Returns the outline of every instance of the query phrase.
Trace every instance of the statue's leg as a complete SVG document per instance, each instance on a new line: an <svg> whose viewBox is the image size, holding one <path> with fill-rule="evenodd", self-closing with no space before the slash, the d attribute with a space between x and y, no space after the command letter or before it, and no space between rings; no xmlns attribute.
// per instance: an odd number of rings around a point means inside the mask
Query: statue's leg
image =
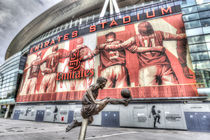
<svg viewBox="0 0 210 140"><path fill-rule="evenodd" d="M80 132L78 140L85 140L86 133L88 122L89 124L89 119L87 118L85 119L83 119L81 129L80 127Z"/></svg>
<svg viewBox="0 0 210 140"><path fill-rule="evenodd" d="M110 99L106 98L100 101L101 103L97 105L95 112L92 114L94 115L98 114L100 111L104 109L109 102L109 100Z"/></svg>
<svg viewBox="0 0 210 140"><path fill-rule="evenodd" d="M79 140L85 140L86 132L88 124L91 124L93 121L93 117L91 116L87 118L83 118L82 125L80 129Z"/></svg>
<svg viewBox="0 0 210 140"><path fill-rule="evenodd" d="M66 132L68 132L72 129L74 128L82 125L82 122L78 122L77 120L73 120L73 122L68 125L66 129Z"/></svg>
<svg viewBox="0 0 210 140"><path fill-rule="evenodd" d="M90 116L88 119L88 124L91 124L93 121L93 116Z"/></svg>

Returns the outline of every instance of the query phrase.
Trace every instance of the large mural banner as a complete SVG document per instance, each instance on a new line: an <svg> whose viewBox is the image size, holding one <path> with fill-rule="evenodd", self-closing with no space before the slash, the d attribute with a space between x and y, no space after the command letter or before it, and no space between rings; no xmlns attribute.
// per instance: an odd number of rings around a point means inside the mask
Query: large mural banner
<svg viewBox="0 0 210 140"><path fill-rule="evenodd" d="M90 34L70 40L61 43L28 55L28 57L17 99L18 102L35 101L76 100L80 100L86 89L100 76L104 77L108 79L105 89L99 92L99 98L103 98L109 96L115 98L121 98L120 92L122 88L130 88L133 98L147 98L182 97L189 97L198 96L196 86L195 76L193 72L188 50L184 26L181 13L180 14L160 18L137 22L137 23L120 26L95 33Z"/></svg>

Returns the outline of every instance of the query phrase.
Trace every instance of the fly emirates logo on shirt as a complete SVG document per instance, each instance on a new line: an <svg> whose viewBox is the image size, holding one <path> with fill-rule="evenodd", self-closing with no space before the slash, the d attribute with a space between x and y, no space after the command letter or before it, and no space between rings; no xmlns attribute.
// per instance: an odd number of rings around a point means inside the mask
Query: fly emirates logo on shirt
<svg viewBox="0 0 210 140"><path fill-rule="evenodd" d="M95 73L94 70L95 69L91 69L87 70L82 67L83 63L82 65L83 62L81 60L83 59L81 59L79 50L77 51L76 51L71 54L69 64L68 63L69 68L69 72L67 73L58 72L57 75L56 81L57 79L57 81L68 80L77 79L81 79L89 77L93 77Z"/></svg>

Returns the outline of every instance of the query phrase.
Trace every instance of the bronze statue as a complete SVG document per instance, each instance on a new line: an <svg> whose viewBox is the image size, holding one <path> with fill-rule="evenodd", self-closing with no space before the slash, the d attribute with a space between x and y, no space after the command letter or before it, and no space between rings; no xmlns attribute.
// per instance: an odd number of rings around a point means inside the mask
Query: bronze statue
<svg viewBox="0 0 210 140"><path fill-rule="evenodd" d="M126 107L131 99L130 91L127 89L123 89L121 92L123 99L115 99L107 97L99 101L96 101L98 94L99 89L103 89L105 86L107 82L107 79L102 77L99 77L96 82L96 84L90 86L87 90L82 99L82 105L81 114L83 118L83 122L79 122L76 120L74 120L71 124L67 126L66 131L67 132L76 127L79 126L83 125L80 132L80 138L78 139L84 139L85 137L86 129L87 125L93 122L93 115L95 115L97 114L104 109L104 108L108 103L113 104L124 104ZM84 122L84 126L83 124Z"/></svg>

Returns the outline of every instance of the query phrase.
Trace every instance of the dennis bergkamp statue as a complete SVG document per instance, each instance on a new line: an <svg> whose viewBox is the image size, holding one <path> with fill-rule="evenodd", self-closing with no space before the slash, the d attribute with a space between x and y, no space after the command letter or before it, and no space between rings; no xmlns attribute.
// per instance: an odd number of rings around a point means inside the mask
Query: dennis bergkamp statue
<svg viewBox="0 0 210 140"><path fill-rule="evenodd" d="M122 89L121 93L122 99L115 99L108 97L98 101L96 100L98 96L98 92L99 90L104 88L107 82L107 79L103 77L99 77L96 82L96 84L91 85L87 90L82 99L82 103L81 116L83 117L83 121L81 122L77 122L79 121L75 120L70 124L67 126L66 131L67 132L74 128L78 126L82 126L80 130L80 133L79 140L84 140L85 138L86 131L87 125L92 123L93 121L93 115L95 115L97 114L105 108L107 104L122 104L126 107L131 99L131 94L129 89Z"/></svg>

